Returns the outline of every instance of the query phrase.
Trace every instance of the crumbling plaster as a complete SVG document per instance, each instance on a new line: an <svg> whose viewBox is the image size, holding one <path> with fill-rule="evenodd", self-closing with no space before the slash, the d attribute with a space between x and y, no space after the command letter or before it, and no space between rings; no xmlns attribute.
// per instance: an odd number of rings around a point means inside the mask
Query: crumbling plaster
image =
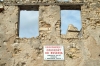
<svg viewBox="0 0 100 66"><path fill-rule="evenodd" d="M77 29L72 26L69 27L69 34L67 34L64 36L61 35L61 31L60 27L61 23L60 8L60 7L61 6L57 5L39 6L39 36L35 38L19 38L17 29L18 31L19 7L17 6L9 6L1 5L1 2L0 5L0 43L0 66L100 66L100 28L100 4L98 0L93 1L91 0L85 0L85 2L81 7L82 26L82 30L81 31L77 31ZM62 61L45 61L43 58L43 46L46 45L63 45L65 54L64 53L65 59ZM4 9L2 12L2 8ZM1 7L2 6L4 7ZM73 35L74 34L76 35ZM67 35L69 36L66 36Z"/></svg>

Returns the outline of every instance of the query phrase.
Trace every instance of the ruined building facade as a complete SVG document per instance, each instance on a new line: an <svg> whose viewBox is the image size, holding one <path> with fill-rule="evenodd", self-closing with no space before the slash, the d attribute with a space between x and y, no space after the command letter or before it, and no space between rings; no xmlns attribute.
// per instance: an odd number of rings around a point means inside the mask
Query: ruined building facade
<svg viewBox="0 0 100 66"><path fill-rule="evenodd" d="M0 1L0 66L100 66L100 0L71 0L64 2L66 1L60 0L62 1L58 0L2 0L4 1ZM19 28L19 14L20 10L35 10L39 11L39 36L35 38L19 38L18 34ZM60 25L61 27L61 16L60 11L65 9L68 10L79 10L81 11L82 25L82 29L81 31L77 31L71 24L70 26L72 27L69 27L68 32L66 35L62 35ZM45 45L63 45L64 47L64 60L58 61L59 60L53 61L48 61L43 59L43 46Z"/></svg>

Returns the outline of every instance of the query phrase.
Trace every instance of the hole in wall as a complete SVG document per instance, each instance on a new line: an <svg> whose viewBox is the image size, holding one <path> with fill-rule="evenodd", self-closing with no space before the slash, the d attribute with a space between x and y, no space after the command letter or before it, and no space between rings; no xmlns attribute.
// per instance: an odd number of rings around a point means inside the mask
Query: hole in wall
<svg viewBox="0 0 100 66"><path fill-rule="evenodd" d="M98 56L100 57L100 53Z"/></svg>
<svg viewBox="0 0 100 66"><path fill-rule="evenodd" d="M82 27L81 16L81 11L79 10L61 10L61 34L67 34L67 30L69 25L71 24L75 27L80 31Z"/></svg>
<svg viewBox="0 0 100 66"><path fill-rule="evenodd" d="M19 25L19 37L22 38L30 38L39 36L39 25L38 23L39 19L38 21L39 13L38 11L32 11L34 10L30 11L22 10L20 12L20 17L19 22L20 20Z"/></svg>

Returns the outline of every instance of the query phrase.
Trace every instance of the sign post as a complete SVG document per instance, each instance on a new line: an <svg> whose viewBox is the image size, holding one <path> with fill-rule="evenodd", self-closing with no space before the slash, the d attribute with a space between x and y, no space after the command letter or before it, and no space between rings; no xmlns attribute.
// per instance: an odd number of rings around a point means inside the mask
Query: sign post
<svg viewBox="0 0 100 66"><path fill-rule="evenodd" d="M44 46L44 60L64 60L64 47L60 45L48 45Z"/></svg>

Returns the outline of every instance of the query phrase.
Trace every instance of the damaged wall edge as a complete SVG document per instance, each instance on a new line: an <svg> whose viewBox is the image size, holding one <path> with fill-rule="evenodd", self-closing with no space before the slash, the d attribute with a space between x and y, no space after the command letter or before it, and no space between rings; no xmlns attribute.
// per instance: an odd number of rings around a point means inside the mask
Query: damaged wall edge
<svg viewBox="0 0 100 66"><path fill-rule="evenodd" d="M3 2L0 2L0 11L1 13L4 9L4 5Z"/></svg>

